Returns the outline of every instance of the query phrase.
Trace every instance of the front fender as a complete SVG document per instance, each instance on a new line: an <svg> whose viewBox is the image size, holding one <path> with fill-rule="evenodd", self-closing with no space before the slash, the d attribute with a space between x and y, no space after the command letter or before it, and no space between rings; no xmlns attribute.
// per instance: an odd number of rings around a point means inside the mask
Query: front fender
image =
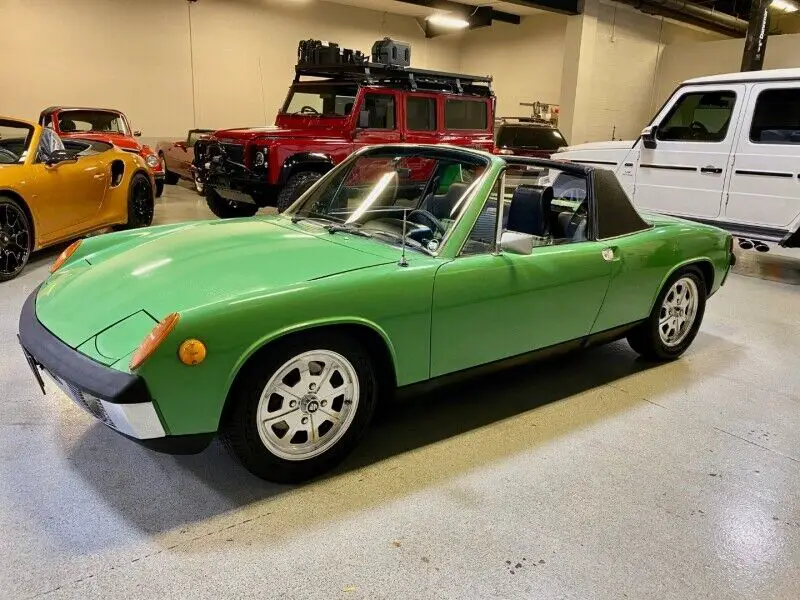
<svg viewBox="0 0 800 600"><path fill-rule="evenodd" d="M292 155L286 159L281 167L277 183L282 186L294 172L306 170L311 170L323 173L328 171L334 167L334 162L330 155L322 153L307 152Z"/></svg>

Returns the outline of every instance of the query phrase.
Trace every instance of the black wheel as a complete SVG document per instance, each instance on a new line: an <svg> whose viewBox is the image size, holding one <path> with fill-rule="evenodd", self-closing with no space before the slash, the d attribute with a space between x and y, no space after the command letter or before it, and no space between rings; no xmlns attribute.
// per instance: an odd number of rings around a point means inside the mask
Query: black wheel
<svg viewBox="0 0 800 600"><path fill-rule="evenodd" d="M160 158L162 169L165 174L165 180L166 184L170 185L174 185L178 184L180 178L178 174L168 171L165 158L162 154L159 158Z"/></svg>
<svg viewBox="0 0 800 600"><path fill-rule="evenodd" d="M154 202L153 189L149 178L142 173L137 173L132 177L129 188L128 213L127 229L146 227L152 224L154 213Z"/></svg>
<svg viewBox="0 0 800 600"><path fill-rule="evenodd" d="M365 348L351 337L329 333L325 335L310 333L289 338L271 347L248 365L238 379L229 399L232 404L221 430L223 440L246 468L261 478L278 483L297 483L321 475L339 463L360 441L373 415L378 395L376 372Z"/></svg>
<svg viewBox="0 0 800 600"><path fill-rule="evenodd" d="M646 359L662 361L675 359L685 352L696 336L704 315L707 293L704 279L701 272L695 267L690 266L679 270L670 277L659 294L649 318L630 333L627 339L632 348Z"/></svg>
<svg viewBox="0 0 800 600"><path fill-rule="evenodd" d="M318 180L323 176L319 172L305 171L296 173L289 177L284 186L278 194L276 205L279 212L283 212Z"/></svg>
<svg viewBox="0 0 800 600"><path fill-rule="evenodd" d="M159 180L161 181L156 181L155 186L155 198L159 198L162 196L165 185L164 180Z"/></svg>
<svg viewBox="0 0 800 600"><path fill-rule="evenodd" d="M0 282L12 279L20 274L28 262L33 245L32 225L25 211L17 201L11 198L0 195Z"/></svg>
<svg viewBox="0 0 800 600"><path fill-rule="evenodd" d="M218 217L222 219L254 216L258 209L258 206L254 204L230 201L223 198L212 188L206 188L206 198L207 204L211 211Z"/></svg>

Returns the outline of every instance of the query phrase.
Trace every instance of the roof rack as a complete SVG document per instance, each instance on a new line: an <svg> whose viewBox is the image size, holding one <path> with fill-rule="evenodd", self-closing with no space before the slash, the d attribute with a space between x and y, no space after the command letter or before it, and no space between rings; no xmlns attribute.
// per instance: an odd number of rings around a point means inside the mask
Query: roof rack
<svg viewBox="0 0 800 600"><path fill-rule="evenodd" d="M299 81L301 76L324 77L338 80L351 81L368 84L377 84L384 83L408 86L411 90L424 89L442 89L456 93L466 93L489 96L493 94L491 86L492 76L478 76L404 67L371 62L365 62L360 64L304 65L296 65L295 70L295 82Z"/></svg>

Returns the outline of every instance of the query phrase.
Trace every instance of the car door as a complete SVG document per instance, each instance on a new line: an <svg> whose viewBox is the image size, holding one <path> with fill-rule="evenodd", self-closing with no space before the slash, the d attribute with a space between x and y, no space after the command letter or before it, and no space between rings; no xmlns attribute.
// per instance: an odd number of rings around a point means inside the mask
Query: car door
<svg viewBox="0 0 800 600"><path fill-rule="evenodd" d="M36 205L38 220L41 224L39 234L43 243L66 237L72 233L83 231L91 227L92 221L96 219L104 198L108 182L108 170L100 156L87 156L79 158L76 162L67 162L49 166L39 160L32 166L35 180L33 201Z"/></svg>
<svg viewBox="0 0 800 600"><path fill-rule="evenodd" d="M498 254L492 253L493 227L496 211L489 202L475 223L466 245L458 257L440 267L435 276L432 311L431 356L431 376L434 377L579 339L589 334L602 305L610 281L611 264L604 252L606 245L576 234L551 239L548 245L533 246L532 252L521 254L506 250ZM519 191L523 184L512 193L508 208L523 198ZM579 206L564 210L562 222L572 223L571 215ZM506 232L524 229L513 224L510 212Z"/></svg>
<svg viewBox="0 0 800 600"><path fill-rule="evenodd" d="M668 103L654 122L656 126L656 148L646 148L640 139L634 195L634 202L639 207L669 214L703 218L714 218L720 215L724 185L729 169L733 142L745 99L746 86L737 84L722 87L687 86Z"/></svg>
<svg viewBox="0 0 800 600"><path fill-rule="evenodd" d="M800 81L756 83L751 88L748 105L743 117L743 127L737 143L732 172L730 176L724 216L726 221L780 229L786 229L800 214L800 106Z"/></svg>
<svg viewBox="0 0 800 600"><path fill-rule="evenodd" d="M386 143L400 142L402 138L399 116L397 94L392 91L379 92L375 91L368 91L363 94L359 109L356 133L354 137L355 149L370 145Z"/></svg>

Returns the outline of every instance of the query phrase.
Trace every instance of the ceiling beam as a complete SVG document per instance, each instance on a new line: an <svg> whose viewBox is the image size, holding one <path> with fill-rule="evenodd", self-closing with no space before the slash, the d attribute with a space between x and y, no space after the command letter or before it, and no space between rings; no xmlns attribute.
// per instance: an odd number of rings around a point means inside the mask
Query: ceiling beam
<svg viewBox="0 0 800 600"><path fill-rule="evenodd" d="M575 15L580 14L579 0L504 0L506 3L528 8L532 8L569 15Z"/></svg>
<svg viewBox="0 0 800 600"><path fill-rule="evenodd" d="M499 21L514 24L521 24L521 16L497 10L490 7L479 7L472 5L463 4L452 0L396 0L404 3L428 8L441 10L455 13L477 24L474 26L486 26L491 24L491 21Z"/></svg>

